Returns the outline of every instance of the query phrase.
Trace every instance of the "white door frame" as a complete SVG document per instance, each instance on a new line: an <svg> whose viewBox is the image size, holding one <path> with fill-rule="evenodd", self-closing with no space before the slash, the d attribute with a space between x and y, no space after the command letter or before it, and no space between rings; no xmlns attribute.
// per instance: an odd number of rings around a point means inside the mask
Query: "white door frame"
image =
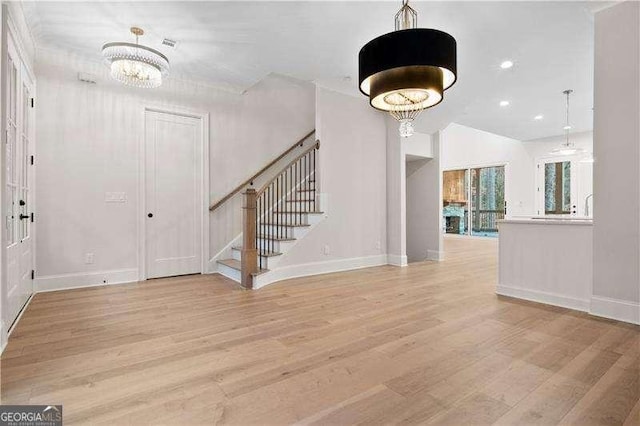
<svg viewBox="0 0 640 426"><path fill-rule="evenodd" d="M22 68L26 72L32 83L32 97L37 98L37 83L30 59L15 23L11 10L7 4L3 4L1 16L1 34L0 39L2 43L0 51L0 73L1 77L0 82L2 96L0 100L0 133L4 143L6 131L6 87L8 43L11 38ZM4 222L0 229L0 352L1 354L14 327L9 330L10 324L6 323L7 307L7 272L5 266L7 262L7 237L6 228ZM0 207L4 216L4 209L7 198L4 172L6 168L6 154L3 142L0 157L0 186ZM31 152L35 157L37 132L36 114L34 113L32 119L32 141ZM36 221L31 226L32 250L32 264L34 270L36 263L35 247L36 241ZM35 165L32 171L33 181L31 209L36 212L35 187ZM31 296L27 301L13 324L17 324L35 294L35 288Z"/></svg>
<svg viewBox="0 0 640 426"><path fill-rule="evenodd" d="M201 167L202 193L200 198L201 220L201 273L206 274L209 258L209 205L210 201L209 188L209 113L204 111L195 111L187 108L159 106L146 106L142 108L139 149L138 178L139 183L138 192L138 279L142 281L147 279L146 262L146 193L145 177L146 173L145 163L146 155L146 112L156 112L199 119L201 124L201 135L202 151Z"/></svg>
<svg viewBox="0 0 640 426"><path fill-rule="evenodd" d="M494 167L504 167L504 195L505 203L507 200L508 189L509 183L508 185L509 179L507 179L509 168L509 161L503 162L477 163L469 165L457 167L449 167L441 169L441 177L445 171L452 171L465 170L468 174L468 181L466 190L467 194L469 214L468 216L467 233L459 236L464 237L476 237L472 235L471 218L472 205L471 188L471 169ZM443 194L440 197L441 215L442 217ZM507 205L507 213L509 210L511 206Z"/></svg>
<svg viewBox="0 0 640 426"><path fill-rule="evenodd" d="M537 215L541 216L545 216L545 178L544 165L550 163L565 162L567 161L571 163L571 168L570 177L571 181L570 186L570 195L572 207L575 206L576 213L570 213L565 215L576 215L580 208L577 197L579 190L578 174L579 156L575 155L570 155L562 156L559 155L555 156L544 156L536 158L535 177L535 201L534 205Z"/></svg>

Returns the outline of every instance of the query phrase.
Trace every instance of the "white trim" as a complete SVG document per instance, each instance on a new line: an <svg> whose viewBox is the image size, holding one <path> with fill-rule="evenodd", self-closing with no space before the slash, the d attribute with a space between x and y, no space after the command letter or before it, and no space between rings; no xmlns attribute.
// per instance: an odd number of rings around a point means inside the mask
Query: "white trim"
<svg viewBox="0 0 640 426"><path fill-rule="evenodd" d="M6 8L7 14L7 21L8 29L16 50L31 80L35 83L35 73L33 69L33 58L29 55L22 38L24 34L18 29L18 25L16 23L16 18L12 10L11 3L8 3ZM31 34L26 34L27 37L31 37ZM29 31L29 27L25 28Z"/></svg>
<svg viewBox="0 0 640 426"><path fill-rule="evenodd" d="M8 344L8 339L16 327L16 326L23 315L26 311L28 307L33 299L36 293L37 292L33 292L23 306L18 314L18 315L15 320L9 328L8 331L7 338L7 342Z"/></svg>
<svg viewBox="0 0 640 426"><path fill-rule="evenodd" d="M472 163L471 165L467 165L456 167L451 167L443 168L441 172L450 171L467 170L481 168L496 167L505 166L505 175L506 173L506 168L509 164L509 161L505 161L503 162L499 162L477 163Z"/></svg>
<svg viewBox="0 0 640 426"><path fill-rule="evenodd" d="M137 280L141 281L146 280L146 252L145 244L146 228L145 163L146 153L145 149L146 127L146 115L147 111L190 117L200 119L201 123L201 141L202 147L201 180L202 186L201 209L202 213L201 224L201 273L208 273L210 262L209 254L210 242L210 218L209 206L211 201L209 192L210 184L209 161L210 143L209 136L209 113L205 111L200 111L178 106L169 106L147 105L142 108L142 120L140 130L138 149L138 217L138 248L137 252L138 274Z"/></svg>
<svg viewBox="0 0 640 426"><path fill-rule="evenodd" d="M442 234L445 239L466 239L487 240L491 240L498 241L498 238L494 237L479 235L459 234L447 233L443 231L442 230Z"/></svg>
<svg viewBox="0 0 640 426"><path fill-rule="evenodd" d="M9 338L24 313L33 299L36 293L34 291L29 297L27 301L20 311L18 315L12 325L8 330L6 341L5 339L0 346L0 354L1 356L6 347L8 343Z"/></svg>
<svg viewBox="0 0 640 426"><path fill-rule="evenodd" d="M598 296L592 296L589 313L593 315L640 325L640 303L631 301L610 298Z"/></svg>
<svg viewBox="0 0 640 426"><path fill-rule="evenodd" d="M390 265L402 267L404 267L408 265L408 259L406 255L401 255L387 254L386 257L386 263Z"/></svg>
<svg viewBox="0 0 640 426"><path fill-rule="evenodd" d="M36 277L34 284L34 288L37 293L44 292L100 286L129 283L138 281L138 268L129 268L131 269L112 270L93 272L86 272Z"/></svg>
<svg viewBox="0 0 640 426"><path fill-rule="evenodd" d="M497 285L495 294L547 304L585 312L589 312L589 299L580 299L549 292L537 291L518 287L502 285Z"/></svg>
<svg viewBox="0 0 640 426"><path fill-rule="evenodd" d="M427 260L436 261L443 261L444 259L445 252L444 251L432 250L427 250Z"/></svg>
<svg viewBox="0 0 640 426"><path fill-rule="evenodd" d="M274 270L262 275L257 276L254 280L254 289L261 288L272 283L288 279L352 270L377 266L387 265L387 255L374 255L372 256L332 260L287 266ZM264 277L264 281L259 280Z"/></svg>

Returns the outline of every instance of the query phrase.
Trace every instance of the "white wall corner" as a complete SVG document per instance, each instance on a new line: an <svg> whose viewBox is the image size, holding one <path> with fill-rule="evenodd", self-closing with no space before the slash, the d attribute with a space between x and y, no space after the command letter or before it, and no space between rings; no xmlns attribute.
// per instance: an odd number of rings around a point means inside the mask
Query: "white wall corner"
<svg viewBox="0 0 640 426"><path fill-rule="evenodd" d="M640 303L636 302L597 296L592 296L589 312L592 315L640 325Z"/></svg>
<svg viewBox="0 0 640 426"><path fill-rule="evenodd" d="M400 255L388 254L386 257L386 263L390 265L404 267L408 265L408 260L406 255Z"/></svg>
<svg viewBox="0 0 640 426"><path fill-rule="evenodd" d="M34 287L34 292L44 292L78 288L129 283L138 281L138 268L132 268L130 269L113 270L93 272L43 276L35 278Z"/></svg>

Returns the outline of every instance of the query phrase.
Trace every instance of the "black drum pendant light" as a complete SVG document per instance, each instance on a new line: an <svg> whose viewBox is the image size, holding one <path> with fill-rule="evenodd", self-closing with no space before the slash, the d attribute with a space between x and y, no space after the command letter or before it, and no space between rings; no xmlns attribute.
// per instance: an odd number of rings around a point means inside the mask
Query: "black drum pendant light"
<svg viewBox="0 0 640 426"><path fill-rule="evenodd" d="M361 49L359 55L359 87L361 92L369 97L371 106L379 110L387 111L400 122L400 135L406 137L413 135L412 122L422 110L435 106L443 100L443 92L454 84L457 78L456 59L456 40L450 35L439 30L417 28L417 12L408 5L408 0L403 0L402 7L395 17L395 31L380 36L372 40Z"/></svg>

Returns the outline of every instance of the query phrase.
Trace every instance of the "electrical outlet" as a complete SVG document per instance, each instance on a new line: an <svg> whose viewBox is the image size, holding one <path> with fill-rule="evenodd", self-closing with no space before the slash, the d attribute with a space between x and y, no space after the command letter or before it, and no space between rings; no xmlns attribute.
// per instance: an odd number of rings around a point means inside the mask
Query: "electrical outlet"
<svg viewBox="0 0 640 426"><path fill-rule="evenodd" d="M325 255L329 255L330 253L330 249L329 245L325 245L323 250L323 254Z"/></svg>
<svg viewBox="0 0 640 426"><path fill-rule="evenodd" d="M124 192L106 192L105 195L105 202L110 203L125 203L127 200L126 193Z"/></svg>
<svg viewBox="0 0 640 426"><path fill-rule="evenodd" d="M86 253L85 258L85 264L93 264L94 262L94 254L92 253Z"/></svg>

